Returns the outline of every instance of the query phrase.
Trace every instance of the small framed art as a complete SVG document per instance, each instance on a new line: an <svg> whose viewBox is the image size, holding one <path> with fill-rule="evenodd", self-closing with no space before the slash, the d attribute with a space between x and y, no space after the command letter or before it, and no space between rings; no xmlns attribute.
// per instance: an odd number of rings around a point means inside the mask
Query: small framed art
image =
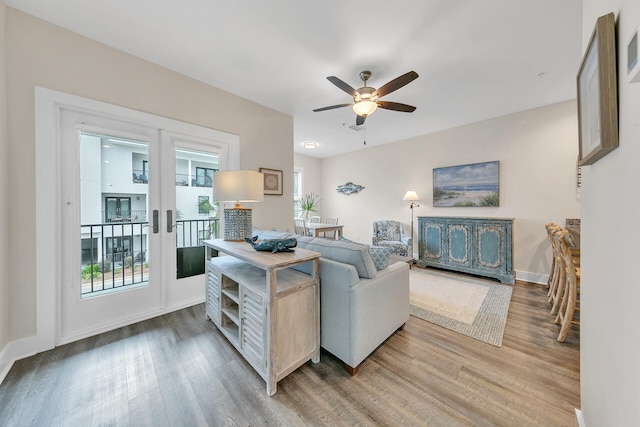
<svg viewBox="0 0 640 427"><path fill-rule="evenodd" d="M579 160L581 166L591 165L611 151L618 147L617 73L616 66L615 20L612 12L598 18L577 76L578 113L579 127Z"/></svg>
<svg viewBox="0 0 640 427"><path fill-rule="evenodd" d="M283 195L283 171L279 170L264 168L259 168L259 172L263 173L264 191L264 195Z"/></svg>

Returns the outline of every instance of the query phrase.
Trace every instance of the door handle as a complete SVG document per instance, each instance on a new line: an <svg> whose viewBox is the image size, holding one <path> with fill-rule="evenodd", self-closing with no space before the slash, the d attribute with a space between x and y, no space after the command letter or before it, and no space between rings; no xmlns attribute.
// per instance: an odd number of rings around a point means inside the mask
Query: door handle
<svg viewBox="0 0 640 427"><path fill-rule="evenodd" d="M159 212L158 210L153 210L152 217L152 229L154 234L157 234L159 231L159 226L158 222Z"/></svg>
<svg viewBox="0 0 640 427"><path fill-rule="evenodd" d="M173 214L172 210L168 210L166 211L167 217L167 232L170 233L173 231L173 227L174 227L172 224L173 220L172 218Z"/></svg>

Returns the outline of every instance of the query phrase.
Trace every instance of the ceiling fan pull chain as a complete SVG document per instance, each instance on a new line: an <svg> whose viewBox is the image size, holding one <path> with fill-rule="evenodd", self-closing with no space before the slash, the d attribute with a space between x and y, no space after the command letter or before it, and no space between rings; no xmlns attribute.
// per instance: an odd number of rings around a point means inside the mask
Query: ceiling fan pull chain
<svg viewBox="0 0 640 427"><path fill-rule="evenodd" d="M364 144L362 144L366 146L366 126L363 126L364 134Z"/></svg>

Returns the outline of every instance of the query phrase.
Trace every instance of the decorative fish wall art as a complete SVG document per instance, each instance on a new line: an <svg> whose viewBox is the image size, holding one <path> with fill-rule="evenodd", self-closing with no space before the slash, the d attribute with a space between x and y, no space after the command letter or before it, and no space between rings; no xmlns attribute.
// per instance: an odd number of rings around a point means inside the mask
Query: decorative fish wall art
<svg viewBox="0 0 640 427"><path fill-rule="evenodd" d="M340 185L337 188L337 192L347 195L354 194L352 193L357 193L364 189L365 187L355 184L351 182L347 182L346 184Z"/></svg>

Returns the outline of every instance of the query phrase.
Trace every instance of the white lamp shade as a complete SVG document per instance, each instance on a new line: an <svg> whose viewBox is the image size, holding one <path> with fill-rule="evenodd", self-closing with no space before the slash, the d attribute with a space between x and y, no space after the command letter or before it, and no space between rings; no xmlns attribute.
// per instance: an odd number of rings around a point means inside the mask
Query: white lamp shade
<svg viewBox="0 0 640 427"><path fill-rule="evenodd" d="M234 170L232 171L221 171L213 173L213 200L223 202L260 202L264 200L264 195L263 174L259 172L248 170Z"/></svg>
<svg viewBox="0 0 640 427"><path fill-rule="evenodd" d="M415 191L407 191L402 200L405 201L418 201L420 200L419 197Z"/></svg>
<svg viewBox="0 0 640 427"><path fill-rule="evenodd" d="M360 116L364 116L372 114L377 108L377 103L369 100L363 100L355 103L353 106L353 110L356 114Z"/></svg>

